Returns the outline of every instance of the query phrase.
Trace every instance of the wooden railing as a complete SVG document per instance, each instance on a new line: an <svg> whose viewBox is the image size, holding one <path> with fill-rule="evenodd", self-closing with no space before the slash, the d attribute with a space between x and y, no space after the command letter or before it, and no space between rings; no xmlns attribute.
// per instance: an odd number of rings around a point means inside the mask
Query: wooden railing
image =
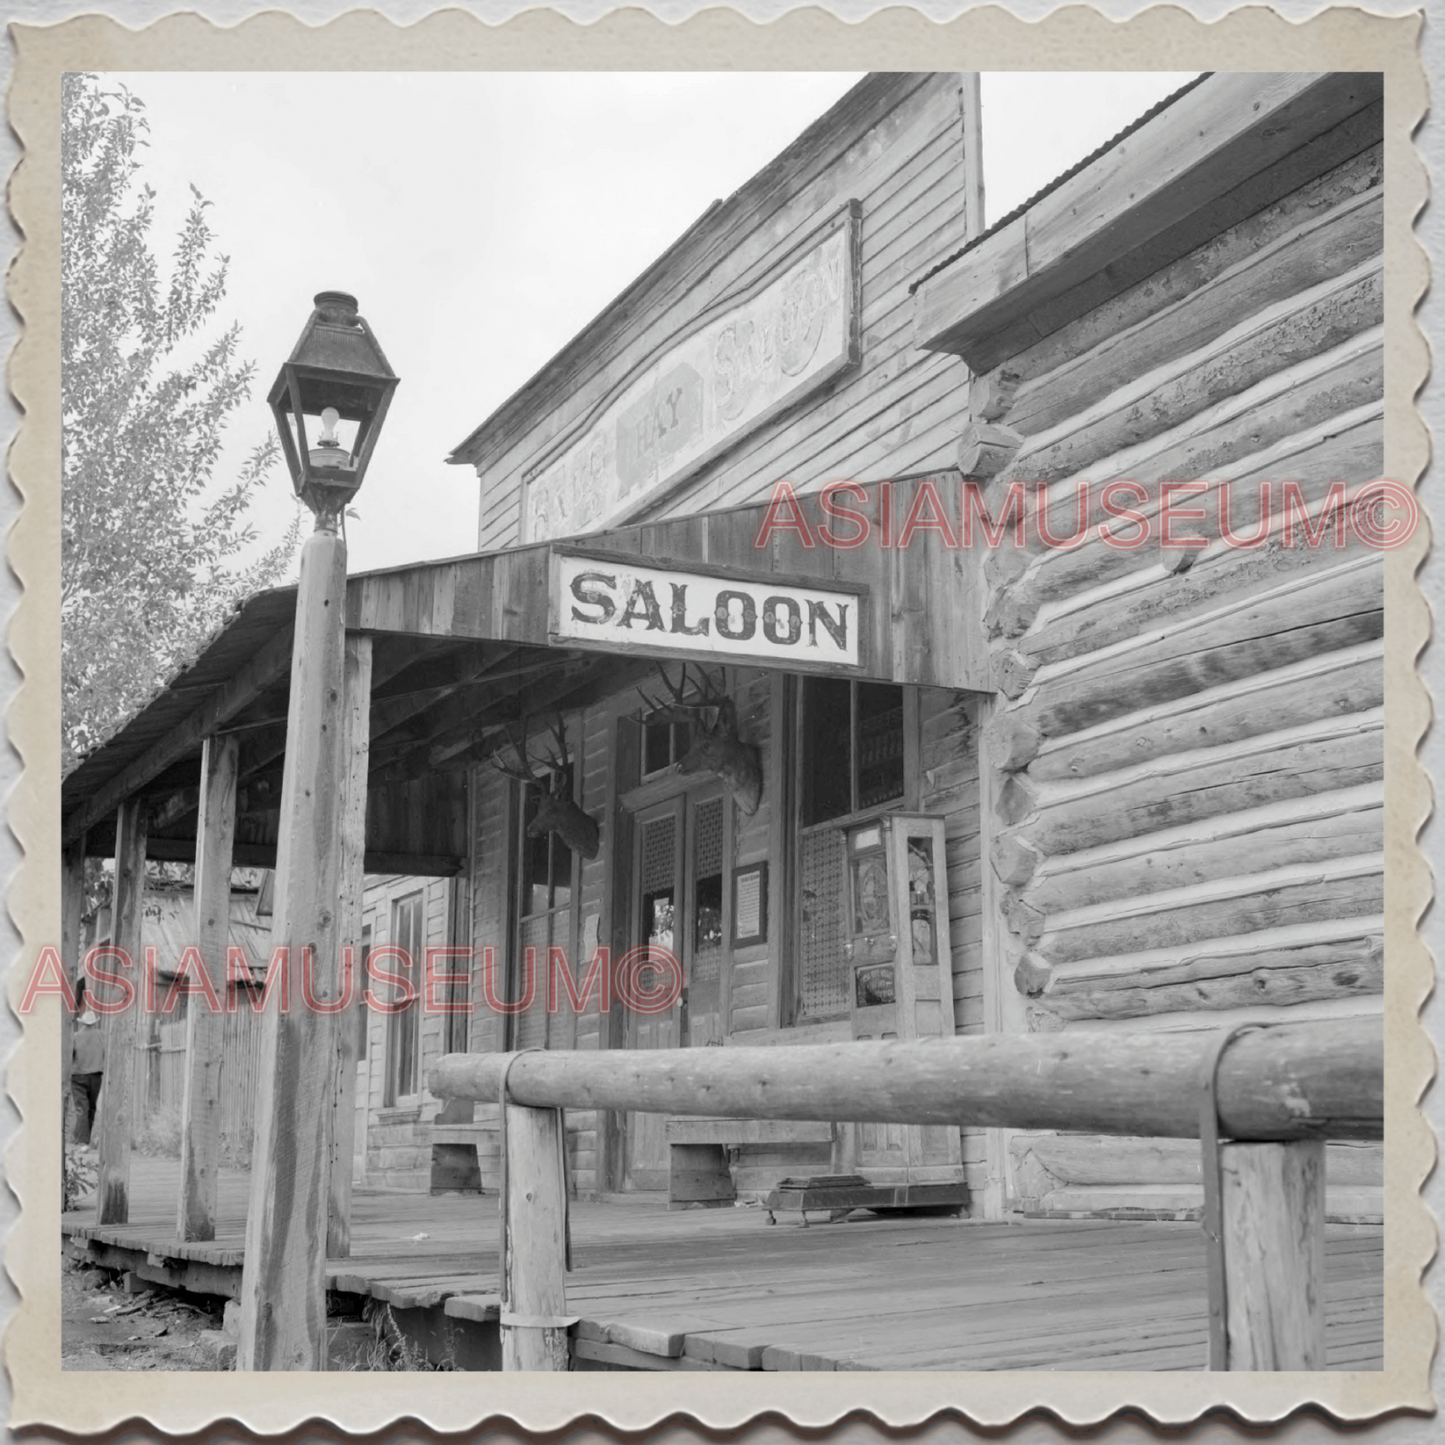
<svg viewBox="0 0 1445 1445"><path fill-rule="evenodd" d="M447 1055L429 1077L438 1096L497 1102L506 1088L502 1268L504 1368L567 1369L564 1190L559 1109L570 1108L758 1118L1054 1129L1133 1136L1199 1137L1205 1120L1206 1230L1211 1249L1211 1365L1231 1369L1323 1369L1324 1140L1383 1138L1383 1032L1378 1018L1181 1034L1069 1033L756 1048Z"/></svg>

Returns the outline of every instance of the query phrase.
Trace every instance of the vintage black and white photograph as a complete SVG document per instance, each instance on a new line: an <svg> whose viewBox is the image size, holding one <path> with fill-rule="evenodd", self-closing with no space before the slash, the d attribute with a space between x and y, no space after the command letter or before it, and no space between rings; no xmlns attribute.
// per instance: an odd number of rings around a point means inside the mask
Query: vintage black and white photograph
<svg viewBox="0 0 1445 1445"><path fill-rule="evenodd" d="M456 1374L588 1375L565 1399L647 1399L663 1373L683 1395L807 1374L1161 1376L1199 1409L1241 1377L1288 1377L1292 1398L1372 1401L1388 1367L1386 1040L1394 951L1414 946L1408 899L1386 908L1386 580L1426 527L1386 414L1387 78L1361 69L347 71L66 66L60 86L58 905L55 936L30 940L17 1011L58 1020L55 1117L59 1370L100 1400L128 1374L344 1372L420 1416Z"/></svg>

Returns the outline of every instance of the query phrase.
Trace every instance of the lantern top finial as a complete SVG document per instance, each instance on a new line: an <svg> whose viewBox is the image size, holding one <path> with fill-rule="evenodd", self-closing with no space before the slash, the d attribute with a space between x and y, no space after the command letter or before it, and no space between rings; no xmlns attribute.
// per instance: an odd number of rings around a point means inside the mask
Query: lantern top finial
<svg viewBox="0 0 1445 1445"><path fill-rule="evenodd" d="M315 294L314 305L323 320L335 324L354 324L358 318L358 303L356 298L350 294L339 290L328 290Z"/></svg>

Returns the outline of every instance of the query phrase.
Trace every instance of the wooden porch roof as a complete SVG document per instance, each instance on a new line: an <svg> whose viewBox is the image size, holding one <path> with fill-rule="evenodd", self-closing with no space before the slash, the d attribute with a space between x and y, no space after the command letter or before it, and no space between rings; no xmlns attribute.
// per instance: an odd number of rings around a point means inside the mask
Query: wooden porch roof
<svg viewBox="0 0 1445 1445"><path fill-rule="evenodd" d="M503 743L506 727L524 713L573 709L648 673L652 661L553 645L547 633L550 543L360 574L348 579L346 628L374 637L366 870L437 875L457 872L466 853L465 769ZM126 798L142 794L151 801L150 857L189 861L193 855L202 744L208 734L241 734L241 774L234 858L238 867L273 865L288 710L295 587L259 593L244 605L191 667L175 676L147 706L63 779L61 799L63 839L87 835L87 851L106 855L113 846L114 810ZM873 596L867 676L889 681L978 688L989 686L981 612L981 556L947 550L931 532L905 553L870 545L849 551L804 546L796 533L779 531L763 551L753 546L767 507L757 505L666 522L625 527L587 537L586 545L658 564L698 562L739 566L759 575L865 583ZM823 520L813 497L799 499L811 527ZM939 478L956 497L958 475Z"/></svg>

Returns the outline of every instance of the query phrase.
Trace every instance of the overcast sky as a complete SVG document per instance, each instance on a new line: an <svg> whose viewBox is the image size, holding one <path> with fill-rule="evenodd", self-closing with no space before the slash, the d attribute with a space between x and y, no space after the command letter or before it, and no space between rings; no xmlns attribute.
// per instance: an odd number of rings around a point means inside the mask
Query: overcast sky
<svg viewBox="0 0 1445 1445"><path fill-rule="evenodd" d="M117 75L145 104L151 125L143 172L157 194L156 250L168 255L193 182L211 204L210 223L231 265L225 317L242 322L242 353L257 362L256 386L228 435L229 456L241 457L271 426L264 395L310 313L314 292L338 288L355 294L401 382L348 531L352 572L467 552L475 548L478 498L474 472L444 463L449 452L606 305L716 199L726 198L860 78L843 73L337 74L153 72ZM999 74L982 79L986 222L1001 216L1187 79L1186 74ZM271 535L283 530L292 512L289 479L278 465L259 519Z"/></svg>

